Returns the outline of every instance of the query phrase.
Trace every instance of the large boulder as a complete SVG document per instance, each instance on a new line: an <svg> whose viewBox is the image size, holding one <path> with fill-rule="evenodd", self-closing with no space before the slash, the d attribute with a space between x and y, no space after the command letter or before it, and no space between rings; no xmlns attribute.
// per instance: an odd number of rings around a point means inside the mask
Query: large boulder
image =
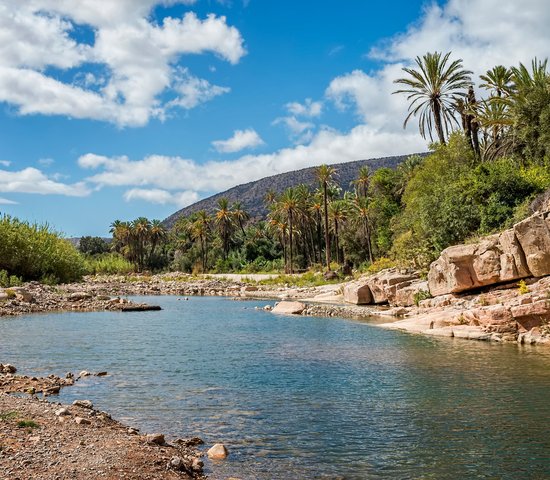
<svg viewBox="0 0 550 480"><path fill-rule="evenodd" d="M548 214L535 214L500 234L488 236L473 244L451 246L444 250L441 255L430 267L428 279L430 293L435 296L457 293L499 283L512 281L531 276L541 276L550 274L550 220Z"/></svg>
<svg viewBox="0 0 550 480"><path fill-rule="evenodd" d="M538 277L550 274L550 212L536 214L520 222L514 226L514 232L520 244L529 270L533 276Z"/></svg>
<svg viewBox="0 0 550 480"><path fill-rule="evenodd" d="M345 302L357 305L362 305L369 304L373 303L373 300L369 285L367 283L359 282L350 282L344 286L343 291L343 296Z"/></svg>
<svg viewBox="0 0 550 480"><path fill-rule="evenodd" d="M425 294L429 293L428 286L428 282L426 281L416 280L418 281L409 281L395 286L395 294L389 298L389 303L393 306L400 306L405 307L414 305L420 299L418 295L423 293ZM389 291L393 291L393 287L392 289Z"/></svg>
<svg viewBox="0 0 550 480"><path fill-rule="evenodd" d="M294 314L298 315L302 313L305 309L305 305L301 302L291 301L281 301L273 308L272 313L285 314Z"/></svg>
<svg viewBox="0 0 550 480"><path fill-rule="evenodd" d="M396 269L388 269L380 272L367 278L366 282L371 292L374 304L388 303L390 299L400 287L404 287L410 285L410 282L418 278L415 274L402 273Z"/></svg>

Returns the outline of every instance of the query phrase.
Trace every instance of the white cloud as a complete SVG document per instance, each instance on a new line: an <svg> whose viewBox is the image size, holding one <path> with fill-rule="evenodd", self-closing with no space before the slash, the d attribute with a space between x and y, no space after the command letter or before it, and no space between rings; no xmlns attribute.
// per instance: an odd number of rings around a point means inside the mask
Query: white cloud
<svg viewBox="0 0 550 480"><path fill-rule="evenodd" d="M11 162L6 160L0 160L0 165L2 166L9 167L11 164Z"/></svg>
<svg viewBox="0 0 550 480"><path fill-rule="evenodd" d="M152 7L162 2L150 0L84 0L77 2L69 0L30 0L20 5L8 0L0 0L0 100L16 106L21 114L66 115L75 118L89 118L111 122L121 126L142 126L152 117L164 118L166 108L175 106L191 108L229 90L224 87L213 86L206 79L199 79L186 72L182 77L181 55L211 53L232 64L236 64L246 52L240 32L227 24L226 17L211 15L201 20L192 11L179 18L166 17L160 24L151 23L147 17ZM94 30L94 41L92 45L79 43L71 36L75 23L88 26ZM55 67L62 70L77 69L74 82L63 82L49 75L47 67ZM160 100L168 93L176 94L177 98L166 105ZM107 76L95 76L89 68L103 68ZM193 3L172 0L163 3Z"/></svg>
<svg viewBox="0 0 550 480"><path fill-rule="evenodd" d="M149 156L139 160L131 160L127 157L108 157L92 154L83 155L79 160L79 165L84 168L101 170L96 174L89 177L85 180L101 187L109 186L114 187L126 186L140 189L181 192L182 190L203 193L209 193L222 190L270 175L325 163L337 163L396 154L405 154L425 150L425 144L418 135L407 133L379 132L365 125L359 125L347 133L325 129L316 134L309 144L279 150L271 154L255 155L245 155L234 161L212 161L201 164L189 159L156 155ZM166 194L155 192L149 199L163 200L168 203ZM145 194L138 193L142 199ZM135 192L131 197L136 198Z"/></svg>
<svg viewBox="0 0 550 480"><path fill-rule="evenodd" d="M322 102L316 101L315 103L311 98L307 98L303 104L297 102L293 102L286 104L286 108L290 114L297 116L312 117L317 117L321 115L322 111Z"/></svg>
<svg viewBox="0 0 550 480"><path fill-rule="evenodd" d="M0 205L13 205L17 204L17 202L7 199L0 197Z"/></svg>
<svg viewBox="0 0 550 480"><path fill-rule="evenodd" d="M207 80L195 77L189 73L187 69L183 69L178 75L174 83L174 89L177 93L178 97L167 103L167 107L179 106L185 109L191 109L214 98L215 97L230 92L229 88L210 84Z"/></svg>
<svg viewBox="0 0 550 480"><path fill-rule="evenodd" d="M51 158L42 158L38 160L38 163L43 166L51 166L54 162L55 164L55 160Z"/></svg>
<svg viewBox="0 0 550 480"><path fill-rule="evenodd" d="M231 138L224 140L213 141L212 144L217 151L223 153L232 153L244 150L245 149L255 148L264 144L264 142L259 135L254 129L248 129L244 130L236 130Z"/></svg>
<svg viewBox="0 0 550 480"><path fill-rule="evenodd" d="M12 171L0 170L0 192L7 193L20 193L41 194L45 195L50 194L54 194L80 197L89 195L90 191L83 181L73 184L66 184L58 182L44 175L40 170L30 167L18 171Z"/></svg>
<svg viewBox="0 0 550 480"><path fill-rule="evenodd" d="M126 191L124 194L124 199L128 202L136 200L140 200L157 204L173 204L180 208L182 208L198 201L199 197L198 193L193 191L187 191L172 193L168 191L160 189L140 189L136 188Z"/></svg>

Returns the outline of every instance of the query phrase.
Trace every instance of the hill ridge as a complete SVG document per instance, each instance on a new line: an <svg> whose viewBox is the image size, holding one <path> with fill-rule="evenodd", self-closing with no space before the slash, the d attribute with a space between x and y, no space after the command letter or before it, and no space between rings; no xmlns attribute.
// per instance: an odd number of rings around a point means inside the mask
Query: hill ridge
<svg viewBox="0 0 550 480"><path fill-rule="evenodd" d="M311 186L317 185L314 172L316 167L306 167L301 169L277 174L261 178L261 179L240 184L224 191L210 196L181 209L166 218L163 222L166 227L171 228L179 217L188 216L200 210L211 212L215 210L218 199L225 197L232 203L238 200L252 218L263 218L267 213L263 198L268 189L280 193L289 187L304 183ZM331 164L336 170L336 180L343 190L349 190L351 181L355 179L360 168L365 165L369 166L371 172L383 167L395 168L408 157L416 154L412 154L357 160L349 162ZM427 153L415 153L422 156Z"/></svg>

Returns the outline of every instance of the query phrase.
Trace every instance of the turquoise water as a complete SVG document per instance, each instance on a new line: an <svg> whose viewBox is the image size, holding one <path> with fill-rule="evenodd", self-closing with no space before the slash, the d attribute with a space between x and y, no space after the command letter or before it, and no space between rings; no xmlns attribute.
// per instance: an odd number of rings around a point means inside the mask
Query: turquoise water
<svg viewBox="0 0 550 480"><path fill-rule="evenodd" d="M178 437L199 435L209 444L222 440L232 452L227 462L206 465L211 478L274 479L550 479L550 349L479 343L449 339L434 339L380 329L363 322L338 319L278 316L253 309L267 302L238 302L209 296L182 301L176 297L150 297L146 300L163 305L161 312L113 313L109 312L53 314L0 319L0 362L15 364L21 373L41 374L108 370L109 377L86 379L62 391L59 401L70 402L76 398L90 398L98 408L110 411L114 417L151 432L159 431Z"/></svg>

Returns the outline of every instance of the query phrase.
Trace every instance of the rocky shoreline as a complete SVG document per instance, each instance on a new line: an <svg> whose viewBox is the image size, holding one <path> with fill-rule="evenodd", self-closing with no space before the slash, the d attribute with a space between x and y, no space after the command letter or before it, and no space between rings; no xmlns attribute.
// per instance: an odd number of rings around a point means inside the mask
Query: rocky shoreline
<svg viewBox="0 0 550 480"><path fill-rule="evenodd" d="M204 479L201 452L195 447L203 442L197 438L167 442L162 434L141 435L138 429L132 428L112 419L108 413L94 409L93 404L87 400L77 400L71 405L62 405L44 397L57 394L61 388L68 387L89 372L82 372L77 376L69 373L65 379L52 375L42 378L17 375L15 367L0 364L0 477L13 480L32 478L37 480L110 479Z"/></svg>

